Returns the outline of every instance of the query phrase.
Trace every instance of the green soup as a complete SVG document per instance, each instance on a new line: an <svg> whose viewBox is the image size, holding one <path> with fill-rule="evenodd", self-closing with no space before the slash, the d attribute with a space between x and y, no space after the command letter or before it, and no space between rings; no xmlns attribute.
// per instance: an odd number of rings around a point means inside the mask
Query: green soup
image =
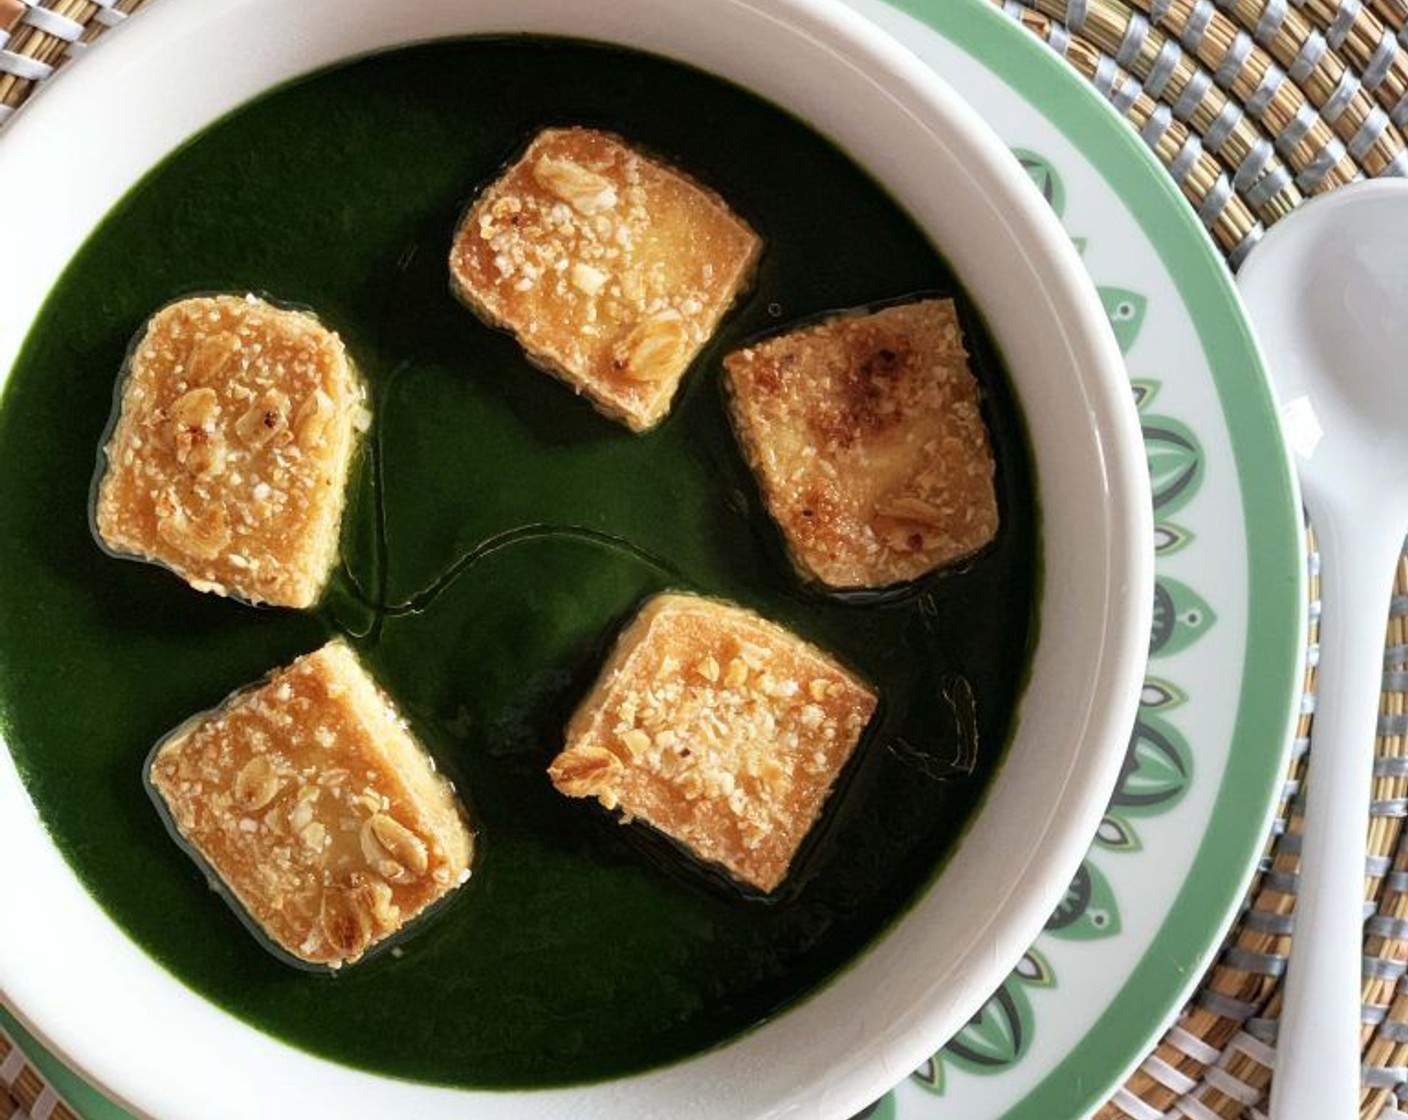
<svg viewBox="0 0 1408 1120"><path fill-rule="evenodd" d="M847 157L787 113L711 76L655 58L561 40L487 39L438 44L366 59L274 91L213 126L147 176L99 226L51 294L10 378L0 413L0 693L7 741L47 829L95 899L151 956L198 993L271 1034L320 1055L386 1074L470 1087L546 1086L622 1075L710 1048L797 1001L861 952L928 884L974 811L1008 736L1028 657L1038 575L1034 490L1018 412L980 319L963 306L998 458L1002 532L981 558L899 595L838 599L807 588L791 571L729 430L719 382L720 355L760 332L824 312L922 292L960 293L950 269L905 213ZM470 804L480 838L473 880L396 951L329 977L278 962L245 930L166 831L143 789L142 760L166 730L338 632L347 633ZM370 383L378 413L345 525L345 567L313 613L257 609L194 592L161 568L108 558L90 536L87 504L96 455L129 339L153 310L182 294L255 290L314 309L343 335ZM694 590L747 604L833 651L880 687L883 709L786 890L775 900L749 899L637 826L621 827L593 804L558 796L544 774L568 714L590 685L612 635L647 595L666 588ZM526 363L514 340L483 326L449 295L446 259L454 222L469 199L543 124L605 126L676 162L725 196L768 242L755 285L693 368L670 418L653 434L635 437Z"/></svg>

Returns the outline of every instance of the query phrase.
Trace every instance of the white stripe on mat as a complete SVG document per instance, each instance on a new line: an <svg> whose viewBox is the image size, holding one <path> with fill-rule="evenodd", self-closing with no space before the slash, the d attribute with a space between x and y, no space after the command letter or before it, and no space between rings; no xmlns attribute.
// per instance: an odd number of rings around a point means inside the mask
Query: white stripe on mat
<svg viewBox="0 0 1408 1120"><path fill-rule="evenodd" d="M1220 1050L1180 1026L1176 1026L1167 1033L1166 1040L1184 1053L1205 1065L1211 1065L1220 1059Z"/></svg>
<svg viewBox="0 0 1408 1120"><path fill-rule="evenodd" d="M1241 1030L1229 1043L1229 1049L1237 1050L1266 1068L1275 1069L1276 1053L1274 1048L1268 1045L1263 1041Z"/></svg>
<svg viewBox="0 0 1408 1120"><path fill-rule="evenodd" d="M53 1113L60 1102L60 1098L52 1087L46 1084L39 1094L30 1112L33 1120L51 1120Z"/></svg>
<svg viewBox="0 0 1408 1120"><path fill-rule="evenodd" d="M1179 1114L1192 1120L1224 1120L1220 1116L1194 1097L1190 1096L1177 1101L1169 1115L1175 1116Z"/></svg>
<svg viewBox="0 0 1408 1120"><path fill-rule="evenodd" d="M1375 92L1385 81L1399 49L1399 45L1391 29L1385 26L1379 43L1364 70L1363 77L1364 87Z"/></svg>
<svg viewBox="0 0 1408 1120"><path fill-rule="evenodd" d="M1164 1120L1165 1114L1147 1103L1127 1089L1122 1087L1117 1091L1112 1099L1112 1103L1134 1120Z"/></svg>
<svg viewBox="0 0 1408 1120"><path fill-rule="evenodd" d="M1349 33L1360 14L1363 0L1340 0L1340 4L1332 23L1326 34L1327 39L1331 46L1338 50L1342 47Z"/></svg>
<svg viewBox="0 0 1408 1120"><path fill-rule="evenodd" d="M10 1051L0 1065L0 1084L7 1086L13 1086L26 1064L25 1054L12 1042Z"/></svg>
<svg viewBox="0 0 1408 1120"><path fill-rule="evenodd" d="M83 33L83 24L45 8L30 6L22 17L22 22L44 33L68 42L74 42Z"/></svg>
<svg viewBox="0 0 1408 1120"><path fill-rule="evenodd" d="M1197 1080L1189 1076L1152 1053L1145 1059L1140 1068L1152 1079L1180 1096L1190 1092L1197 1087Z"/></svg>
<svg viewBox="0 0 1408 1120"><path fill-rule="evenodd" d="M0 72L10 73L18 78L31 81L40 81L49 77L53 72L53 67L39 60L8 50L0 50Z"/></svg>
<svg viewBox="0 0 1408 1120"><path fill-rule="evenodd" d="M1208 1084L1230 1098L1244 1105L1253 1105L1262 1098L1262 1091L1243 1082L1226 1070L1219 1067L1213 1067L1206 1072L1205 1079Z"/></svg>

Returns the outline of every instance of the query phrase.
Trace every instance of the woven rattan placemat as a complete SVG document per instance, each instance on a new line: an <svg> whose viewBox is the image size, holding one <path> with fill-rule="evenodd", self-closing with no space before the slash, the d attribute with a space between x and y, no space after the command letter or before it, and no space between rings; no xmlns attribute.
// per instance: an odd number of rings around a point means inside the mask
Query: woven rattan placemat
<svg viewBox="0 0 1408 1120"><path fill-rule="evenodd" d="M1013 20L1046 42L1120 111L1169 170L1234 269L1267 228L1309 196L1366 176L1408 174L1408 0L994 0ZM1099 1120L1206 1120L1260 1117L1271 1075L1282 978L1291 948L1290 923L1298 881L1301 803L1313 706L1317 580L1311 554L1310 651L1304 708L1278 821L1236 927L1188 1008L1127 1083L1098 1113ZM1408 988L1399 991L1408 963L1408 663L1408 564L1401 561L1388 626L1366 882L1366 927L1363 980L1364 1118L1408 1120ZM0 123L61 65L149 0L0 0ZM0 1029L0 1119L75 1120L75 1116L8 1036Z"/></svg>

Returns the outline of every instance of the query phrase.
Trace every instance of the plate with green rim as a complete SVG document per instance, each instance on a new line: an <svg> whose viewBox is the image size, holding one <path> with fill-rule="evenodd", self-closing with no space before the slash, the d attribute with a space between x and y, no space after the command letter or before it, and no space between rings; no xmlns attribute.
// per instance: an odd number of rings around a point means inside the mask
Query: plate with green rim
<svg viewBox="0 0 1408 1120"><path fill-rule="evenodd" d="M955 1117L1047 1120L1084 1113L1110 1094L1176 1010L1211 959L1256 862L1283 768L1303 649L1299 509L1255 349L1225 267L1167 175L1117 115L1057 58L981 0L852 1L854 7L895 33L966 95L1023 161L1081 249L1124 348L1143 423L1154 485L1159 575L1151 661L1142 707L1122 781L1087 860L1041 939L969 1026L868 1114L914 1120ZM100 1103L57 1063L41 1055L40 1068L93 1119L127 1114ZM0 1023L29 1047L33 1042L1 1011Z"/></svg>
<svg viewBox="0 0 1408 1120"><path fill-rule="evenodd" d="M887 29L957 87L1023 161L1080 249L1124 351L1141 418L1153 484L1157 559L1155 618L1146 684L1126 766L1098 835L1065 900L1018 967L968 1026L867 1115L900 1120L1047 1120L1084 1115L1112 1095L1173 1019L1213 960L1253 874L1274 811L1299 700L1304 643L1303 552L1298 494L1279 437L1258 350L1224 261L1165 170L1113 108L1052 51L984 0L849 0L850 5Z"/></svg>

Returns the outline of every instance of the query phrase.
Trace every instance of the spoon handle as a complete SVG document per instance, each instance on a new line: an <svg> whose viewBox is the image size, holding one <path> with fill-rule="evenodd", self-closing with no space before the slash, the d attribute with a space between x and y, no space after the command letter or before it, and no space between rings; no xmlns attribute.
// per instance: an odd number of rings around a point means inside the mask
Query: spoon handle
<svg viewBox="0 0 1408 1120"><path fill-rule="evenodd" d="M1358 1115L1360 1088L1360 1008L1365 856L1387 604L1402 536L1380 531L1360 510L1353 516L1310 507L1320 541L1322 605L1319 672L1300 882L1294 918L1294 948L1287 978L1270 1107L1273 1120L1350 1120Z"/></svg>

